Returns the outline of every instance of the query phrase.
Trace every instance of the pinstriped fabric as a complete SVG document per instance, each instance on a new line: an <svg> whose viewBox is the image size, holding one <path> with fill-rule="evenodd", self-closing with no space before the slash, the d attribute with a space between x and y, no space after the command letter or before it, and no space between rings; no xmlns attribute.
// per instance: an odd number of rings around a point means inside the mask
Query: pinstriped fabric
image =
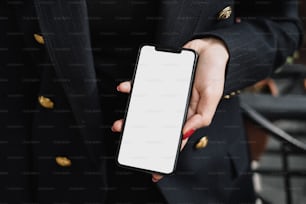
<svg viewBox="0 0 306 204"><path fill-rule="evenodd" d="M214 30L203 31L199 26L194 34L196 38L207 36L214 36L223 40L227 46L230 54L230 60L227 68L224 95L243 88L252 84L270 75L272 71L285 62L287 56L291 55L301 43L301 26L297 14L297 1L293 0L285 1L286 0L279 1L271 0L262 5L258 4L254 1L241 1L236 7L236 17L241 18L241 22L231 26ZM265 18L255 16L267 16Z"/></svg>

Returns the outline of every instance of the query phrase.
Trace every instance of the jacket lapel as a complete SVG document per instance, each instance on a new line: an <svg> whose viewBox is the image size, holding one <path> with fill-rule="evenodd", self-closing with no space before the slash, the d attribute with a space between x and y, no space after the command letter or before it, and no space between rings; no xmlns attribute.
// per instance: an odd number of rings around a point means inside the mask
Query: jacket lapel
<svg viewBox="0 0 306 204"><path fill-rule="evenodd" d="M156 41L158 46L168 48L179 49L192 38L193 34L199 18L204 7L208 0L201 0L203 1L195 0L180 0L176 1L160 0L161 4L160 5L159 17L160 19L155 36L156 36Z"/></svg>
<svg viewBox="0 0 306 204"><path fill-rule="evenodd" d="M45 39L46 48L53 64L57 76L62 83L64 90L69 101L77 123L82 135L84 136L84 141L87 145L90 156L93 161L96 160L101 153L101 129L97 127L102 125L101 110L98 95L98 91L96 81L96 75L93 63L93 59L90 48L90 41L89 26L86 19L87 15L86 0L69 1L51 0L47 1L41 0L35 0L35 4L37 15L39 19L40 28Z"/></svg>

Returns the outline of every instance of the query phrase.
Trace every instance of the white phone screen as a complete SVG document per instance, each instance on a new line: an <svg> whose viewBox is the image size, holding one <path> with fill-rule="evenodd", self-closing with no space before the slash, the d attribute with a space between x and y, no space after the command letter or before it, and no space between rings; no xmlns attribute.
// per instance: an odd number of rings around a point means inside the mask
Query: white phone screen
<svg viewBox="0 0 306 204"><path fill-rule="evenodd" d="M196 55L194 51L182 49L180 53L156 50L154 46L145 45L140 50L134 76L133 85L124 125L118 157L118 164L129 167L166 174L172 173L174 171L182 135L182 129L188 109L188 103L192 85Z"/></svg>

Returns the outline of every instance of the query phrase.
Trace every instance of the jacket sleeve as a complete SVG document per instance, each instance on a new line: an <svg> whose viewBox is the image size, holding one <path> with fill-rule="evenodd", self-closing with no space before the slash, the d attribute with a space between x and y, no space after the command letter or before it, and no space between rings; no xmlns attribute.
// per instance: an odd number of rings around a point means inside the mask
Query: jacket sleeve
<svg viewBox="0 0 306 204"><path fill-rule="evenodd" d="M249 0L236 1L234 8L235 16L240 18L241 22L227 27L195 34L194 38L213 36L222 39L225 43L230 53L230 57L226 71L224 93L226 95L241 89L269 76L272 71L284 63L287 57L293 53L299 46L302 40L302 27L298 17L298 0L267 0L263 1Z"/></svg>

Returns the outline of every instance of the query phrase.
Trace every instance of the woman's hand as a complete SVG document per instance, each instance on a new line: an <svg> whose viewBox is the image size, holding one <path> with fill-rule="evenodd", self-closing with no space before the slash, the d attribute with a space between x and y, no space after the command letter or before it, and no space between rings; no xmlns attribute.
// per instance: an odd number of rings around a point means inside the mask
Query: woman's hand
<svg viewBox="0 0 306 204"><path fill-rule="evenodd" d="M197 39L190 41L184 45L184 48L189 48L194 50L198 53L199 57L197 65L190 103L188 110L186 123L183 128L183 139L181 149L182 150L186 144L189 137L193 134L196 129L210 125L220 100L223 93L224 85L226 64L227 64L229 58L229 54L223 41L216 38L205 38L203 39ZM130 82L123 82L118 85L117 90L123 93L130 93L131 87ZM121 132L122 129L123 119L113 122L112 131L117 132ZM152 182L157 182L163 177L158 174L152 174Z"/></svg>

